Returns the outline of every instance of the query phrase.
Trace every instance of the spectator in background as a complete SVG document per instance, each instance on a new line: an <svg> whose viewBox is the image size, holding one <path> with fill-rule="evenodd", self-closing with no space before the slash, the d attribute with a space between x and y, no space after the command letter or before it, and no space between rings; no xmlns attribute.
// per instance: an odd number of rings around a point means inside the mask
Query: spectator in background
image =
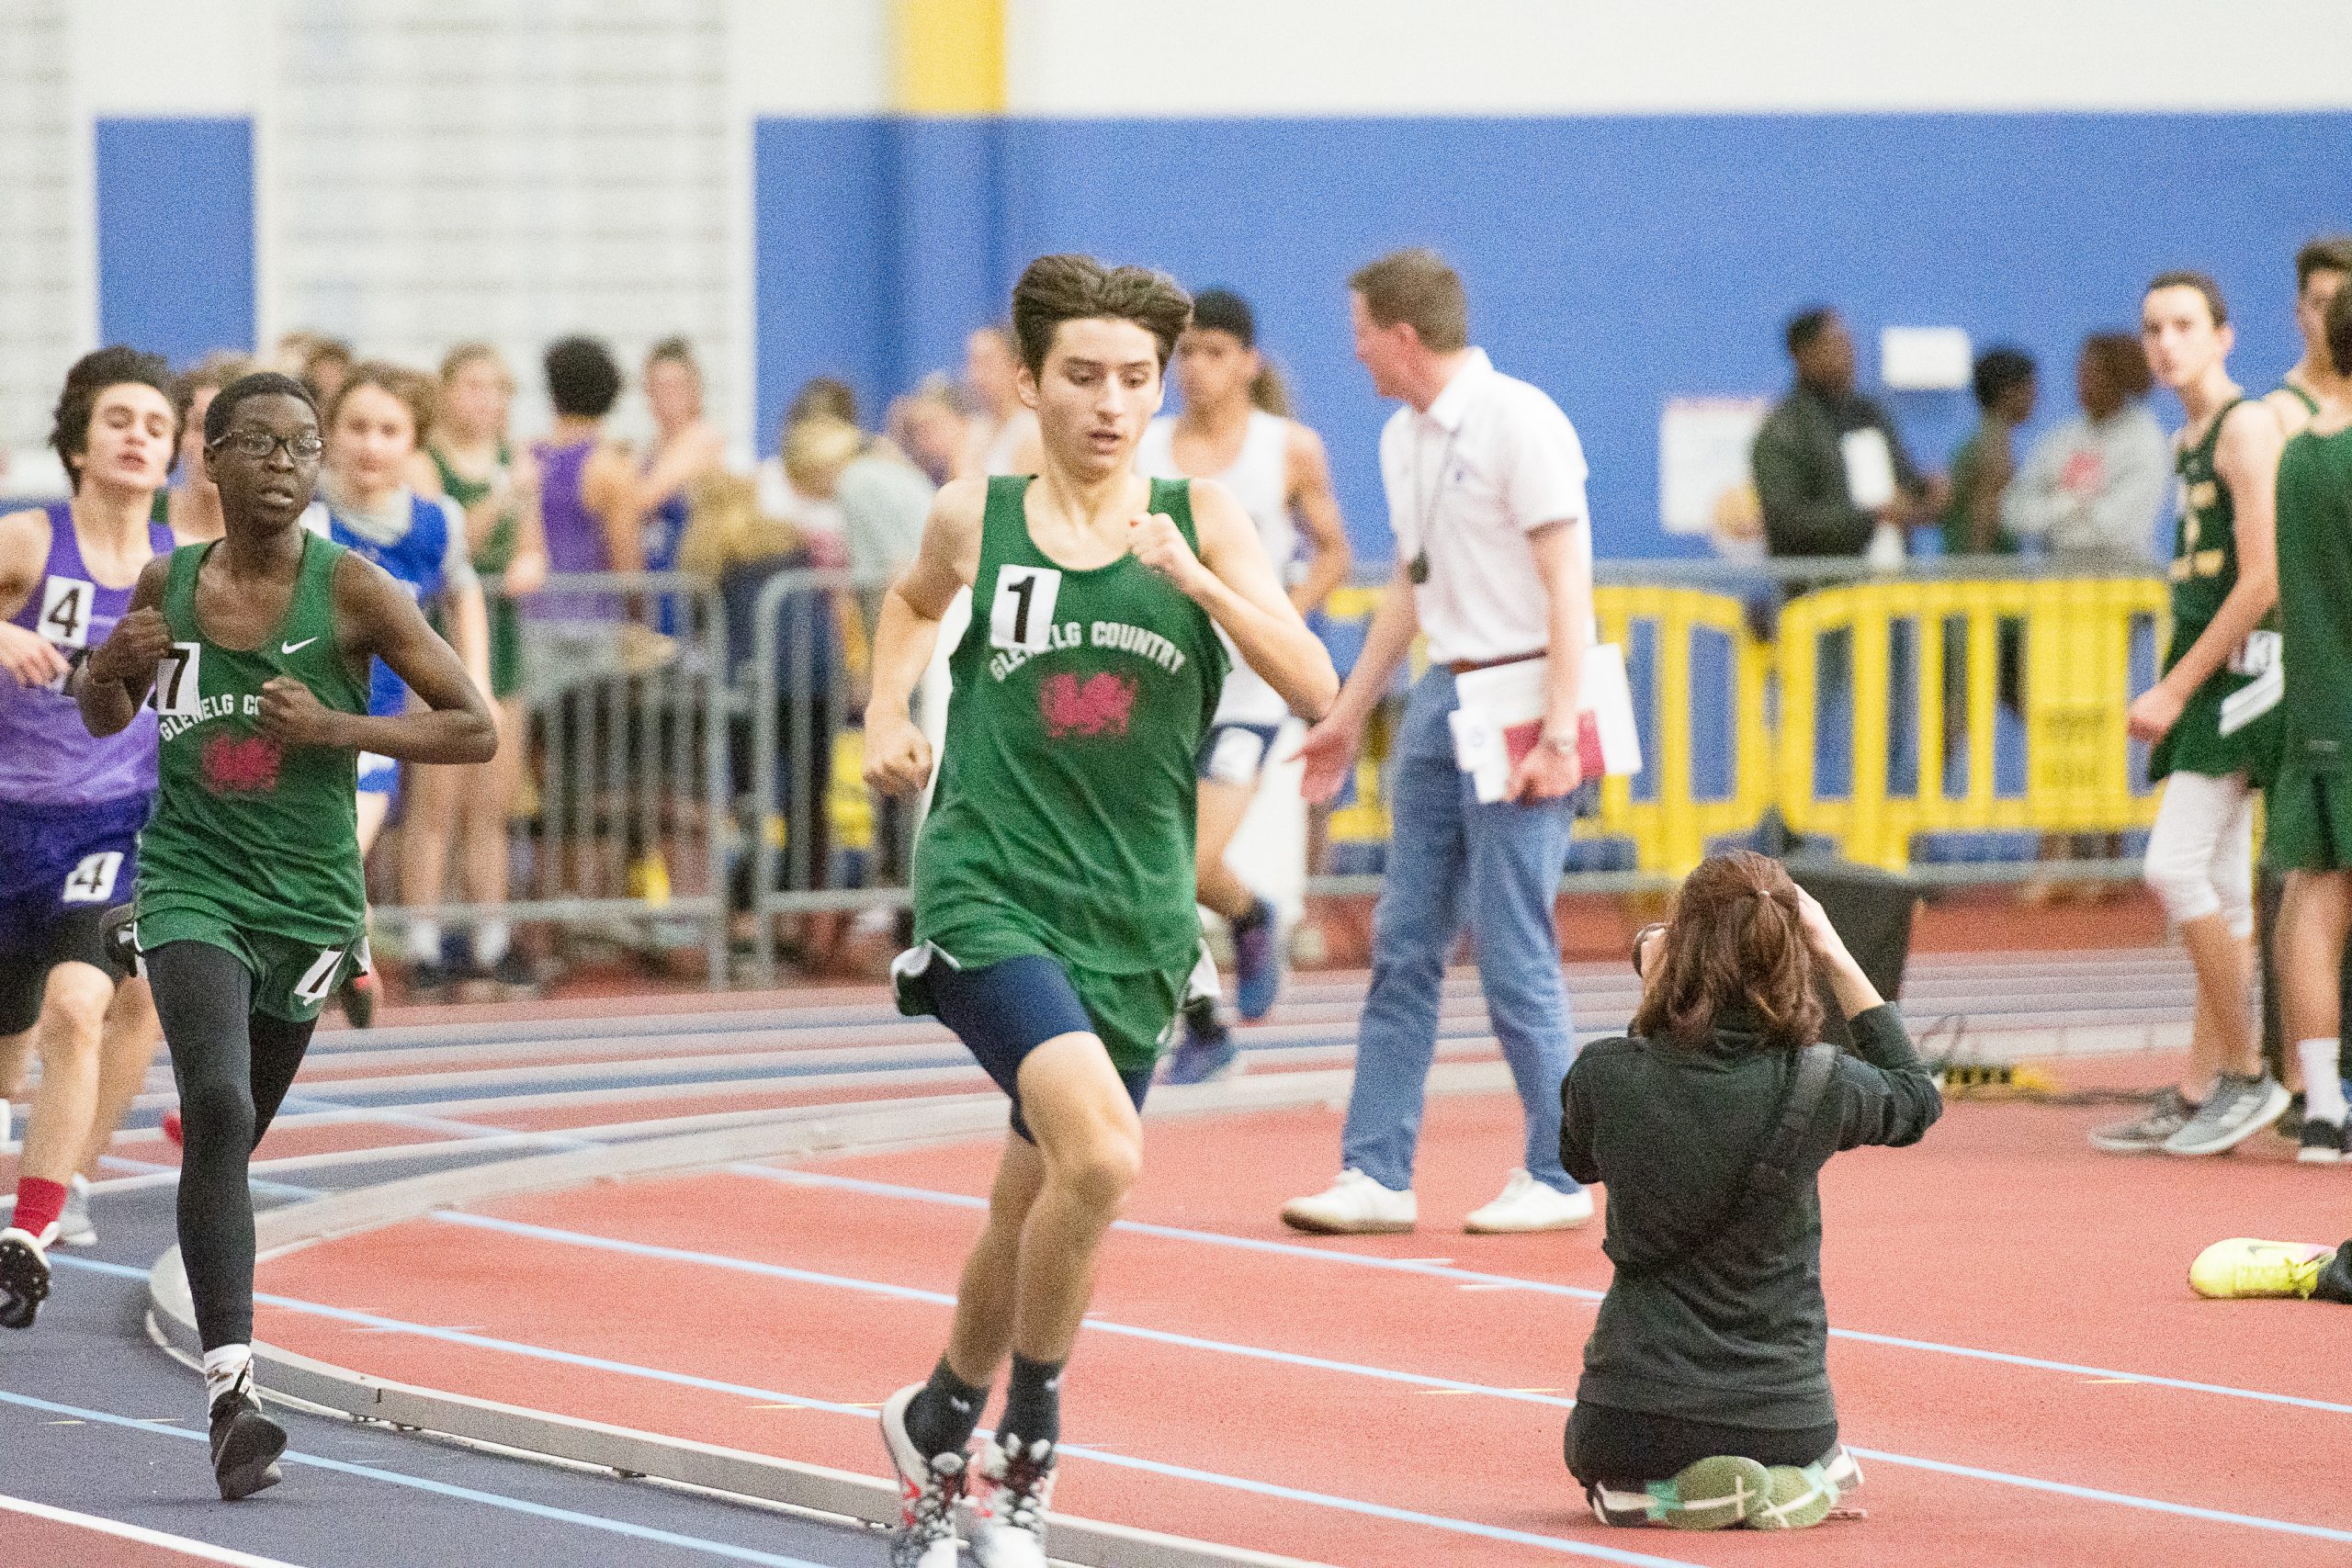
<svg viewBox="0 0 2352 1568"><path fill-rule="evenodd" d="M1973 367L1973 391L1981 413L1977 426L1951 458L1949 499L1942 515L1943 553L1950 556L2014 552L2015 545L2002 528L2002 498L2016 470L2014 443L2015 432L2031 417L2037 399L2037 369L2031 357L2013 347L1997 347L1978 357Z"/></svg>
<svg viewBox="0 0 2352 1568"><path fill-rule="evenodd" d="M797 492L839 506L852 586L865 635L871 639L884 592L913 558L935 488L922 471L888 444L871 442L855 425L826 416L807 420L787 432L783 457L784 470Z"/></svg>
<svg viewBox="0 0 2352 1568"><path fill-rule="evenodd" d="M204 415L219 389L254 370L254 361L243 355L223 351L209 355L180 379L188 400L173 487L156 496L154 520L168 523L180 543L193 543L220 539L226 530L219 495L202 457Z"/></svg>
<svg viewBox="0 0 2352 1568"><path fill-rule="evenodd" d="M1870 551L1881 527L1897 530L1932 511L1936 487L1915 468L1886 410L1855 389L1856 356L1852 335L1834 310L1821 306L1797 314L1786 328L1786 344L1795 367L1795 385L1759 428L1750 457L1769 552L1775 557L1854 557Z"/></svg>
<svg viewBox="0 0 2352 1568"><path fill-rule="evenodd" d="M351 345L342 340L314 333L297 331L281 337L278 354L279 364L301 381L322 409L333 400L350 373L356 358Z"/></svg>
<svg viewBox="0 0 2352 1568"><path fill-rule="evenodd" d="M914 392L893 402L886 419L886 436L916 465L935 486L955 477L956 468L970 438L971 424L957 391L943 374L927 375Z"/></svg>
<svg viewBox="0 0 2352 1568"><path fill-rule="evenodd" d="M805 383L788 406L779 426L776 452L760 462L754 475L757 513L767 520L791 525L797 537L796 547L807 548L808 566L837 570L847 563L841 513L837 502L803 493L794 483L782 457L795 429L812 419L824 418L856 425L857 404L853 389L838 378L820 375Z"/></svg>
<svg viewBox="0 0 2352 1568"><path fill-rule="evenodd" d="M725 442L705 415L703 378L689 344L681 336L658 342L646 356L642 386L656 428L655 439L639 469L637 495L644 570L653 571L673 570L690 514L690 490L696 481L724 466ZM656 628L666 634L678 630L677 608L665 594L657 609Z"/></svg>
<svg viewBox="0 0 2352 1568"><path fill-rule="evenodd" d="M520 694L523 675L519 601L537 592L547 577L548 560L537 512L537 475L528 454L513 448L506 434L514 387L513 374L495 347L477 342L454 348L443 360L434 423L416 482L419 492L445 496L462 509L472 565L487 587L490 692L497 705L502 744L491 761L469 766L415 766L401 838L402 896L412 907L426 911L442 901L453 847L467 896L477 906L503 907L509 897L509 818L520 786L528 728ZM532 986L531 967L513 944L510 922L495 916L474 925L461 960L467 977L516 994ZM439 922L420 916L411 920L411 986L424 992L448 983Z"/></svg>
<svg viewBox="0 0 2352 1568"><path fill-rule="evenodd" d="M556 574L628 572L643 568L635 468L625 449L607 439L604 424L624 384L618 365L605 345L592 338L570 337L552 344L544 357L548 395L557 418L548 434L531 448L540 479L540 512L548 567ZM560 690L610 671L618 660L620 602L610 595L541 593L526 608L526 682L530 690Z"/></svg>
<svg viewBox="0 0 2352 1568"><path fill-rule="evenodd" d="M2173 469L2169 442L2146 400L2153 385L2144 353L2134 335L2104 332L2086 336L2078 357L2075 380L2081 412L2039 437L2000 503L2001 530L2013 540L2036 542L2054 558L2069 566L2146 566L2154 560L2156 526Z"/></svg>
<svg viewBox="0 0 2352 1568"><path fill-rule="evenodd" d="M1040 463L1036 416L1021 400L1018 387L1019 356L1009 326L1000 322L973 332L967 344L966 386L976 410L956 477L980 477L996 474L1036 472Z"/></svg>

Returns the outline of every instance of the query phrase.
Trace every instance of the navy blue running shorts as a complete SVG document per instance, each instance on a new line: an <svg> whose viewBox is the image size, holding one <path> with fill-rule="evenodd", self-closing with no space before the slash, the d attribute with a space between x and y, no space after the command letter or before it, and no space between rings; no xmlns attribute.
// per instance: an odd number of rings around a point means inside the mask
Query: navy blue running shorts
<svg viewBox="0 0 2352 1568"><path fill-rule="evenodd" d="M1025 1058L1046 1042L1070 1032L1098 1032L1061 965L1051 958L1030 953L980 967L960 969L942 961L930 965L927 979L935 1015L957 1034L989 1077L1012 1100L1010 1129L1025 1141L1035 1144L1022 1112L1017 1074ZM1121 1076L1132 1101L1140 1111L1152 1079L1151 1066Z"/></svg>

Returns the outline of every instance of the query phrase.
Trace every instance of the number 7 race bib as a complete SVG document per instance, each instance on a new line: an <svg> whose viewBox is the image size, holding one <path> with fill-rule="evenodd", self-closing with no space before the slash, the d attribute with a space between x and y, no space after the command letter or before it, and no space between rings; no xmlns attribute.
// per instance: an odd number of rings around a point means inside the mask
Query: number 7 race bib
<svg viewBox="0 0 2352 1568"><path fill-rule="evenodd" d="M1007 564L1001 566L989 616L989 643L992 648L1038 652L1047 649L1062 573L1055 569Z"/></svg>

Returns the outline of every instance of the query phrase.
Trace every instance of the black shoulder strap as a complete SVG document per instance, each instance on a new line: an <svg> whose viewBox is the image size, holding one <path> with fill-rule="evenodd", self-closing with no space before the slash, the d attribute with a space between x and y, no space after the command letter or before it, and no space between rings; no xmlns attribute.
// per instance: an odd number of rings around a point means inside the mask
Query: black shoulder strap
<svg viewBox="0 0 2352 1568"><path fill-rule="evenodd" d="M1680 1238L1638 1271L1656 1273L1691 1258L1735 1247L1747 1234L1747 1221L1787 1197L1809 1168L1804 1159L1806 1140L1833 1077L1840 1052L1836 1044L1818 1043L1802 1049L1777 1117L1748 1171L1718 1213L1702 1224L1686 1229Z"/></svg>

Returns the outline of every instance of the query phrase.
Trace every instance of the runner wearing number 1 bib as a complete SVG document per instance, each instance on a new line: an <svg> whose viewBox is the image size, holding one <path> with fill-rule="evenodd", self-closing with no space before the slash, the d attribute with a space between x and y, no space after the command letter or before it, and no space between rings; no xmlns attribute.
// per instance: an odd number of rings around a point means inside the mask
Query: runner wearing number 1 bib
<svg viewBox="0 0 2352 1568"><path fill-rule="evenodd" d="M30 1327L50 1288L49 1247L57 1242L93 1245L85 1169L93 1156L102 1084L143 1080L158 1039L144 984L119 981L104 953L103 919L109 904L127 897L157 771L153 719L103 740L91 738L64 687L69 670L108 637L151 560L172 550L170 529L148 519L176 448L183 409L164 360L118 345L85 356L70 369L57 406L51 441L74 484L72 500L0 517L0 1096L6 1096L26 1051L37 1050L43 1069L18 1168L15 1208L0 1224L0 1327Z"/></svg>
<svg viewBox="0 0 2352 1568"><path fill-rule="evenodd" d="M1338 686L1329 658L1290 603L1240 502L1216 483L1141 479L1133 459L1192 301L1166 276L1067 254L1032 263L1012 296L1023 402L1036 409L1043 458L1038 474L952 482L936 496L916 558L883 600L865 726L868 784L893 795L919 792L931 775L931 750L908 705L956 593L972 588L972 619L951 654L954 683L933 807L914 852L915 947L896 964L901 1011L939 1016L1013 1102L987 1228L964 1269L953 1334L933 1376L885 1403L882 1433L902 1491L897 1568L955 1568L956 1506L975 1465L980 1474L972 1553L982 1568L1045 1568L1044 1521L1057 1460L1062 1373L1090 1298L1096 1251L1141 1162L1140 1104L1174 1022L1199 940L1194 900L1195 758L1228 668L1218 630L1292 708L1316 717ZM1011 1354L1011 1384L994 1439L976 1457L966 1452L997 1371Z"/></svg>
<svg viewBox="0 0 2352 1568"><path fill-rule="evenodd" d="M301 526L322 453L316 410L298 381L266 373L224 387L207 412L204 458L221 496L225 536L151 562L114 633L77 668L70 685L92 736L118 735L152 704L161 743L156 811L141 836L134 931L170 1048L185 1127L178 1233L202 1344L215 1476L223 1499L235 1500L275 1483L285 1435L259 1411L250 1381L254 1235L249 1159L291 1086L324 998L360 957L364 894L355 829L354 760L361 750L421 761L481 762L495 751L496 732L481 693L406 591L378 566ZM367 714L369 660L380 657L432 710L374 717Z"/></svg>

